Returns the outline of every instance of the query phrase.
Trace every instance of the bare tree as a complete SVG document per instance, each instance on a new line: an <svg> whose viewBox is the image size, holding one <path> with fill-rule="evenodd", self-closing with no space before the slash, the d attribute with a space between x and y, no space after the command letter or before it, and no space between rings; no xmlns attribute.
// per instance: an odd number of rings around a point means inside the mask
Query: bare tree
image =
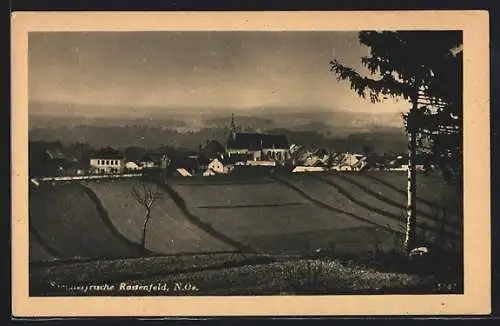
<svg viewBox="0 0 500 326"><path fill-rule="evenodd" d="M141 246L142 250L146 250L146 236L147 226L151 218L151 209L153 204L159 197L161 193L157 185L156 190L153 190L152 185L147 183L143 182L140 187L136 187L132 188L131 193L136 202L145 208L146 211L144 221L141 240Z"/></svg>

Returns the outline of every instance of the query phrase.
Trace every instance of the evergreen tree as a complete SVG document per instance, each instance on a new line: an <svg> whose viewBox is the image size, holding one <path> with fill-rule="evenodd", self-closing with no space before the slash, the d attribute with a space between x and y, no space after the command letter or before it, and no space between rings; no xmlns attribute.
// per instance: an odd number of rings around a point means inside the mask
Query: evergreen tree
<svg viewBox="0 0 500 326"><path fill-rule="evenodd" d="M386 32L364 31L359 33L359 42L370 49L369 55L362 57L361 62L370 72L372 76L366 77L349 67L344 66L335 59L330 64L339 81L346 80L350 82L350 87L362 98L369 97L371 102L380 102L390 97L406 99L410 103L408 112L402 116L408 136L408 197L405 248L409 252L415 245L416 205L416 176L415 161L418 144L421 150L428 152L447 178L450 171L461 173L461 163L462 89L462 33L454 31L432 31L428 32L414 31L390 31Z"/></svg>

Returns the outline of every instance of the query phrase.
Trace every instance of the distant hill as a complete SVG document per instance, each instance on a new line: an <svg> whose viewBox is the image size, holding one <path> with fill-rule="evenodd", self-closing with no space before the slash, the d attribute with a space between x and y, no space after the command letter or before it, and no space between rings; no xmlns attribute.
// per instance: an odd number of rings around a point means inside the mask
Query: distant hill
<svg viewBox="0 0 500 326"><path fill-rule="evenodd" d="M188 127L192 129L199 129L207 127L229 127L231 114L235 113L236 124L258 129L279 127L292 129L313 123L322 123L327 128L363 128L376 126L381 127L402 127L402 117L397 113L373 112L368 113L357 110L338 110L330 108L306 107L281 107L253 108L207 108L173 107L98 106L93 105L29 102L30 127L33 128L56 124L69 126L82 124L95 125L108 125L141 124L171 127Z"/></svg>
<svg viewBox="0 0 500 326"><path fill-rule="evenodd" d="M104 107L55 103L29 103L29 140L59 141L69 144L78 142L87 143L94 147L104 147L109 146L120 148L135 146L151 148L167 146L196 149L208 140L217 140L224 143L227 139L231 116L234 111L236 124L244 131L275 132L286 134L291 142L313 147L322 147L337 150L360 150L365 144L380 152L393 151L404 151L406 147L406 140L402 126L402 118L396 113L364 113L344 111L334 111L323 108L274 107L264 108L214 108L213 110L195 108L162 108Z"/></svg>

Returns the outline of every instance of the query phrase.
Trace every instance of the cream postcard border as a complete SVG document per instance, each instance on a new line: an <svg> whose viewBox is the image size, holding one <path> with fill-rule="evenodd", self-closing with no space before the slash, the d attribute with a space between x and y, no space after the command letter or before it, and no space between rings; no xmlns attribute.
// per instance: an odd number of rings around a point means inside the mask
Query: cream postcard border
<svg viewBox="0 0 500 326"><path fill-rule="evenodd" d="M490 190L489 60L489 20L487 11L329 11L297 11L293 12L14 12L11 16L11 75L12 93L11 122L12 166L12 312L15 317L84 316L234 316L333 315L455 315L488 314L490 310L491 269L490 252ZM163 297L97 297L41 298L29 297L28 286L28 68L27 52L29 31L184 31L215 30L278 31L283 30L322 31L397 30L462 30L464 43L464 245L465 274L463 295L391 295L269 296Z"/></svg>

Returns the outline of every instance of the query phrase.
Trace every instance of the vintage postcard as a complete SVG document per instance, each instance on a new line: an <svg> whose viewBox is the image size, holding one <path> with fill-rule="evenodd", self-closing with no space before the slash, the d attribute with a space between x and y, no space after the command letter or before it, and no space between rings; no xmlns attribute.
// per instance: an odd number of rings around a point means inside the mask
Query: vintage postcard
<svg viewBox="0 0 500 326"><path fill-rule="evenodd" d="M12 14L12 250L13 314L18 317L85 316L163 316L454 315L489 314L490 308L489 24L487 11L334 12L17 12Z"/></svg>

